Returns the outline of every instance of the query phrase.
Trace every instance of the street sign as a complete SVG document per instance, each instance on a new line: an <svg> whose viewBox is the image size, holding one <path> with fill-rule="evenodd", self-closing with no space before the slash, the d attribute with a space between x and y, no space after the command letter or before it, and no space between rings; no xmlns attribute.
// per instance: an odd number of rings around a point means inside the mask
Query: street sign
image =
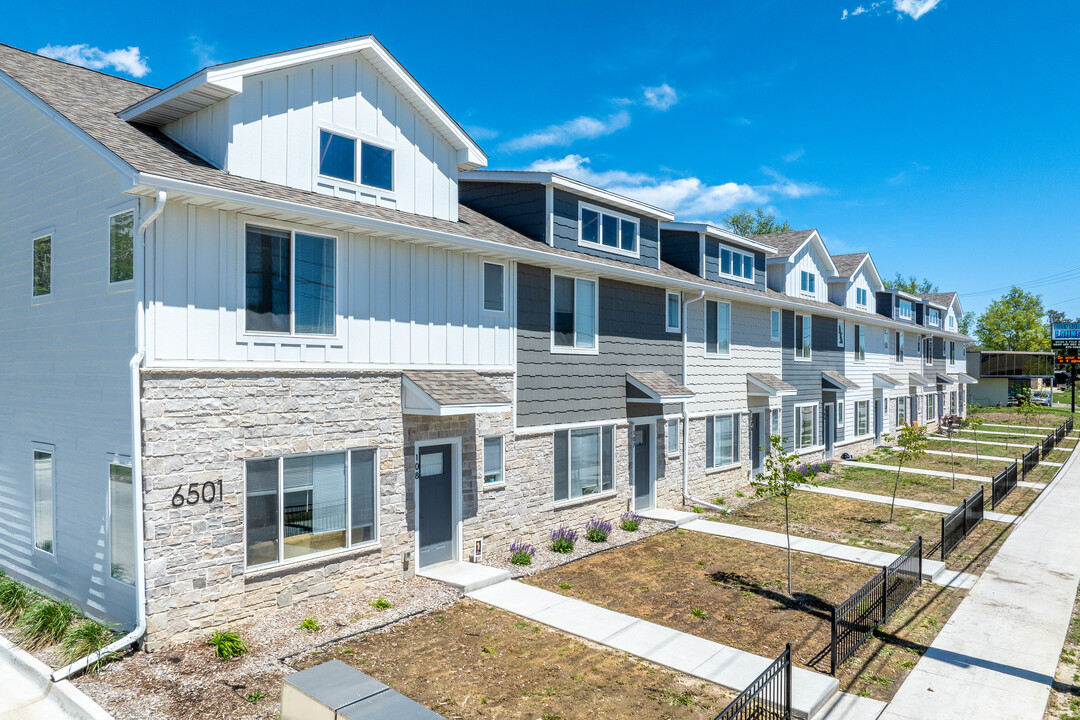
<svg viewBox="0 0 1080 720"><path fill-rule="evenodd" d="M1057 356L1056 362L1061 364L1080 363L1080 323L1054 323L1051 327L1051 349Z"/></svg>

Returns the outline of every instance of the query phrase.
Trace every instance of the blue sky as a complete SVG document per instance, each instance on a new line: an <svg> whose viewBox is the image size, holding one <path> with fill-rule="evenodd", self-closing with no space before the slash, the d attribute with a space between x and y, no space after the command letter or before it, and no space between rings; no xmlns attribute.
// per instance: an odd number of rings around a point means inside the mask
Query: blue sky
<svg viewBox="0 0 1080 720"><path fill-rule="evenodd" d="M1080 42L1080 3L931 0L678 3L410 3L405 14L396 3L357 3L332 8L279 3L214 3L212 13L169 5L161 12L104 11L96 3L58 1L44 23L38 6L22 3L6 10L3 42L31 50L52 46L52 53L163 87L208 64L368 33L376 35L489 153L491 169L550 168L668 207L685 219L718 219L737 207L768 206L797 228L818 227L833 253L869 250L885 277L897 272L929 277L945 290L960 290L966 311L979 311L1013 282L1042 294L1046 305L1080 317Z"/></svg>

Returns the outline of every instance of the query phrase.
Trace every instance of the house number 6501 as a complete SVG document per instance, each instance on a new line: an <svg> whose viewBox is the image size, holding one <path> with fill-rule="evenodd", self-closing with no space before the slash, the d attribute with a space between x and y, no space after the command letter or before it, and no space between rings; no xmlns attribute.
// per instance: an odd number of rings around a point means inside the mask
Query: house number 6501
<svg viewBox="0 0 1080 720"><path fill-rule="evenodd" d="M186 492L181 484L172 497L171 503L173 507L181 507L185 505L194 505L200 502L211 503L219 496L223 496L222 487L222 481L218 480L216 484L211 481L203 482L201 486L197 483L188 484Z"/></svg>

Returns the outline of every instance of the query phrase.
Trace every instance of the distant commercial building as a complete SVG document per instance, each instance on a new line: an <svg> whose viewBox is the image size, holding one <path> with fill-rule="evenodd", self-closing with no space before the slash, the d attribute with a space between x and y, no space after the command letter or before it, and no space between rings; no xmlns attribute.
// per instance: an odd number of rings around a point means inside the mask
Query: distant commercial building
<svg viewBox="0 0 1080 720"><path fill-rule="evenodd" d="M970 402L983 406L1007 406L1010 400L1021 390L1028 391L1040 390L1053 382L1055 359L1053 353L1009 351L984 351L972 349L967 354L968 373L979 381L968 389Z"/></svg>

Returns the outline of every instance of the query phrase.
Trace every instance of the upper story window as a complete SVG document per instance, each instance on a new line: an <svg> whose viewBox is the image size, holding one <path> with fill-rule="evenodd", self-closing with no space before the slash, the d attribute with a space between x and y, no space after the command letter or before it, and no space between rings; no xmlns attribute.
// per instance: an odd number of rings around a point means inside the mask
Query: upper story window
<svg viewBox="0 0 1080 720"><path fill-rule="evenodd" d="M901 299L898 305L898 318L912 320L913 312L913 304L909 301Z"/></svg>
<svg viewBox="0 0 1080 720"><path fill-rule="evenodd" d="M905 355L905 340L904 333L899 330L896 334L895 360L898 362L903 362Z"/></svg>
<svg viewBox="0 0 1080 720"><path fill-rule="evenodd" d="M927 308L928 325L932 327L941 327L941 314L940 310L933 308Z"/></svg>
<svg viewBox="0 0 1080 720"><path fill-rule="evenodd" d="M109 282L114 283L132 280L134 276L133 258L134 242L134 212L130 210L110 216L109 221Z"/></svg>
<svg viewBox="0 0 1080 720"><path fill-rule="evenodd" d="M812 316L808 315L795 315L795 342L794 351L796 360L807 360L811 359L812 353Z"/></svg>
<svg viewBox="0 0 1080 720"><path fill-rule="evenodd" d="M483 262L483 310L494 312L501 312L505 310L505 268L502 264L487 262Z"/></svg>
<svg viewBox="0 0 1080 720"><path fill-rule="evenodd" d="M319 174L356 184L359 169L359 184L386 190L393 190L393 150L376 144L326 130L321 130L319 150ZM358 141L360 145L359 168L357 166L357 145Z"/></svg>
<svg viewBox="0 0 1080 720"><path fill-rule="evenodd" d="M864 288L856 288L856 302L857 306L862 307L867 307L867 290Z"/></svg>
<svg viewBox="0 0 1080 720"><path fill-rule="evenodd" d="M956 343L951 341L950 340L949 347L949 358L950 362L956 362Z"/></svg>
<svg viewBox="0 0 1080 720"><path fill-rule="evenodd" d="M33 261L32 265L33 295L38 297L51 294L51 236L45 236L33 240Z"/></svg>
<svg viewBox="0 0 1080 720"><path fill-rule="evenodd" d="M731 330L730 304L716 301L706 301L706 354L721 356L730 356Z"/></svg>
<svg viewBox="0 0 1080 720"><path fill-rule="evenodd" d="M865 339L865 326L859 325L854 325L854 359L860 362L865 361L866 340Z"/></svg>
<svg viewBox="0 0 1080 720"><path fill-rule="evenodd" d="M930 362L933 358L933 337L925 337L923 344L923 356L926 362Z"/></svg>
<svg viewBox="0 0 1080 720"><path fill-rule="evenodd" d="M816 279L816 274L808 271L801 271L801 281L800 288L802 292L809 293L815 293L816 291L815 285Z"/></svg>
<svg viewBox="0 0 1080 720"><path fill-rule="evenodd" d="M781 311L776 309L772 309L770 315L770 339L773 341L780 341L781 337Z"/></svg>
<svg viewBox="0 0 1080 720"><path fill-rule="evenodd" d="M948 317L948 327L950 330L955 328L955 318L951 313Z"/></svg>
<svg viewBox="0 0 1080 720"><path fill-rule="evenodd" d="M883 347L887 350L889 347L889 338L890 334L889 330L885 329L883 331Z"/></svg>
<svg viewBox="0 0 1080 720"><path fill-rule="evenodd" d="M249 226L246 231L246 330L252 332L334 335L336 327L336 238L316 236L298 232Z"/></svg>
<svg viewBox="0 0 1080 720"><path fill-rule="evenodd" d="M837 320L837 346L841 348L845 347L845 329L846 325L844 320Z"/></svg>
<svg viewBox="0 0 1080 720"><path fill-rule="evenodd" d="M596 328L598 311L596 281L555 275L553 279L552 302L552 347L565 351L586 351L595 352L597 348Z"/></svg>
<svg viewBox="0 0 1080 720"><path fill-rule="evenodd" d="M610 252L638 257L638 240L639 228L637 219L583 203L579 203L579 245L598 247Z"/></svg>
<svg viewBox="0 0 1080 720"><path fill-rule="evenodd" d="M742 281L754 282L754 255L721 246L720 251L720 275Z"/></svg>
<svg viewBox="0 0 1080 720"><path fill-rule="evenodd" d="M681 328L681 295L677 292L666 292L666 330L669 332L680 332Z"/></svg>

